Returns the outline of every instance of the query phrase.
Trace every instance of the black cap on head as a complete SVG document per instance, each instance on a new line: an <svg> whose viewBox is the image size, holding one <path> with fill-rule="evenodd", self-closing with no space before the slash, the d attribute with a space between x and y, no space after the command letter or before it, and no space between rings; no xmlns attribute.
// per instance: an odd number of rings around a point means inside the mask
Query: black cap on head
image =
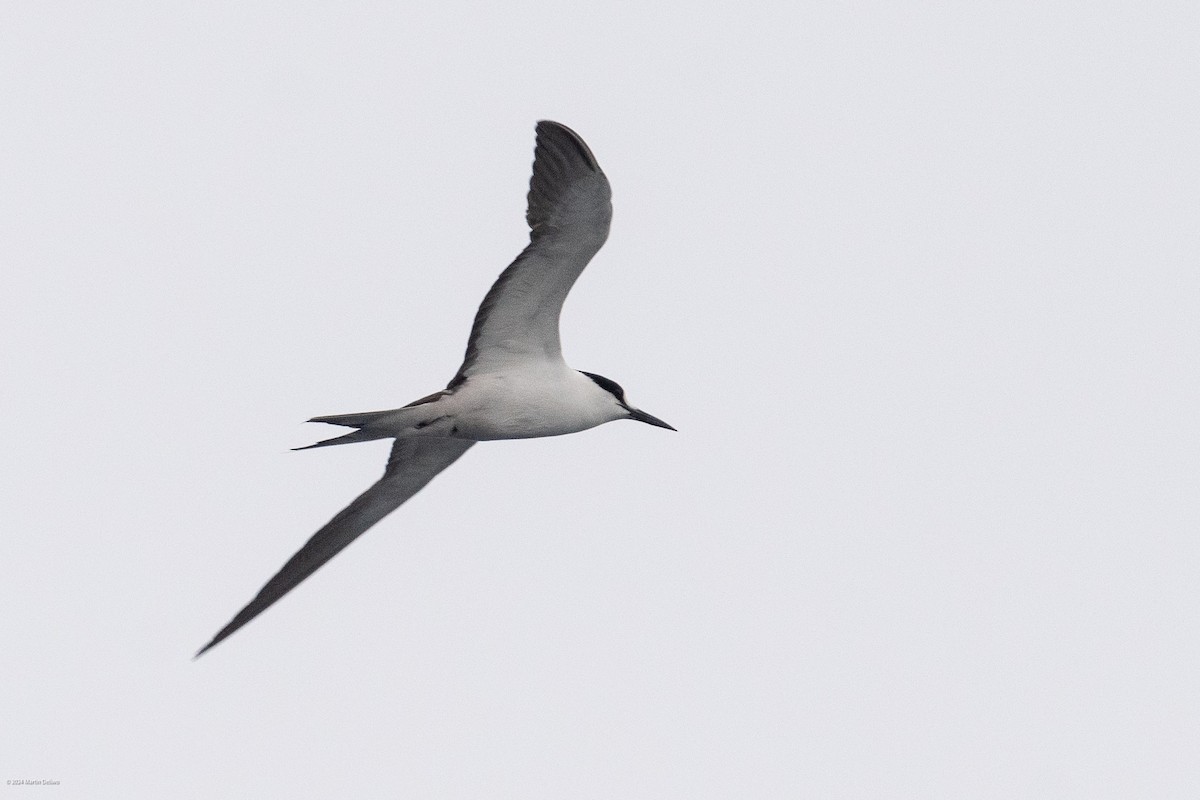
<svg viewBox="0 0 1200 800"><path fill-rule="evenodd" d="M625 393L622 387L614 381L603 376L587 372L581 372L602 388L612 394L622 405L626 404L625 397Z"/></svg>
<svg viewBox="0 0 1200 800"><path fill-rule="evenodd" d="M628 411L631 419L671 430L677 430L669 424L645 412L630 406L625 399L624 389L614 381L603 376L582 371L580 372L591 379L599 386L613 395L620 405Z"/></svg>

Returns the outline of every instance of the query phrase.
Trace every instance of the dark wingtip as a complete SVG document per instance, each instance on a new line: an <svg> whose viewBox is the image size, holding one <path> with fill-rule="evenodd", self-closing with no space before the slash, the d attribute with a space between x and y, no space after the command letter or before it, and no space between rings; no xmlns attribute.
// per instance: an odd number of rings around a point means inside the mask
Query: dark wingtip
<svg viewBox="0 0 1200 800"><path fill-rule="evenodd" d="M242 627L265 609L261 608L248 616L244 616L246 609L244 608L240 612L205 645L195 653L191 660L195 661L208 651L222 642Z"/></svg>
<svg viewBox="0 0 1200 800"><path fill-rule="evenodd" d="M595 157L579 135L560 123L544 120L537 123L533 166L527 198L526 220L531 230L531 240L536 240L543 225L555 219L562 210L560 206L569 195L571 188L583 182L590 182L588 191L594 193L592 200L595 206L587 212L595 216L589 224L597 226L597 235L606 235L610 209L604 209L608 194L607 181Z"/></svg>
<svg viewBox="0 0 1200 800"><path fill-rule="evenodd" d="M536 125L537 140L565 140L571 143L590 169L594 171L601 171L598 162L591 150L578 133L566 126L553 120L539 120Z"/></svg>

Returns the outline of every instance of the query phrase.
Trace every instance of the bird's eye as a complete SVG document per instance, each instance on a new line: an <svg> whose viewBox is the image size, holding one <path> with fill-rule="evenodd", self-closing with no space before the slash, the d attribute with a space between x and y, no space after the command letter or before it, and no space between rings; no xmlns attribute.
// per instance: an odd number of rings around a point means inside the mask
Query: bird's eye
<svg viewBox="0 0 1200 800"><path fill-rule="evenodd" d="M614 381L603 376L586 372L581 372L595 382L599 386L610 393L621 403L625 404L625 394L623 388Z"/></svg>

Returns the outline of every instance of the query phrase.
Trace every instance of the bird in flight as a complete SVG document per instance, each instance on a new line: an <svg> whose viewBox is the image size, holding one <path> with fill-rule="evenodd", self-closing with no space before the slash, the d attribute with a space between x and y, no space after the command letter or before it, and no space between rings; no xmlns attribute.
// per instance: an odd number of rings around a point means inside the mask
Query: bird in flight
<svg viewBox="0 0 1200 800"><path fill-rule="evenodd" d="M446 388L397 409L317 417L309 420L353 428L351 432L299 450L393 437L394 441L383 477L318 530L237 615L195 654L197 658L266 610L358 537L414 495L479 441L554 436L582 431L615 420L630 419L675 431L669 424L631 405L620 385L605 377L568 368L560 351L559 320L562 304L575 281L608 237L611 218L610 184L583 138L565 126L548 120L537 123L535 153L526 214L531 242L499 276L480 304L470 333L464 361Z"/></svg>

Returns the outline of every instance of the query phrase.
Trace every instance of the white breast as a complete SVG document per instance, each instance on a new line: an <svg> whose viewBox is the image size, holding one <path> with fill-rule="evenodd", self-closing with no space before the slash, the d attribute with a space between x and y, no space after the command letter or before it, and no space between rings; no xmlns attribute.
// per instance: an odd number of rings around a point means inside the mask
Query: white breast
<svg viewBox="0 0 1200 800"><path fill-rule="evenodd" d="M622 417L624 412L614 398L585 376L565 366L537 364L525 369L490 374L474 375L455 391L452 406L456 436L478 440L526 438L560 435L581 431Z"/></svg>

